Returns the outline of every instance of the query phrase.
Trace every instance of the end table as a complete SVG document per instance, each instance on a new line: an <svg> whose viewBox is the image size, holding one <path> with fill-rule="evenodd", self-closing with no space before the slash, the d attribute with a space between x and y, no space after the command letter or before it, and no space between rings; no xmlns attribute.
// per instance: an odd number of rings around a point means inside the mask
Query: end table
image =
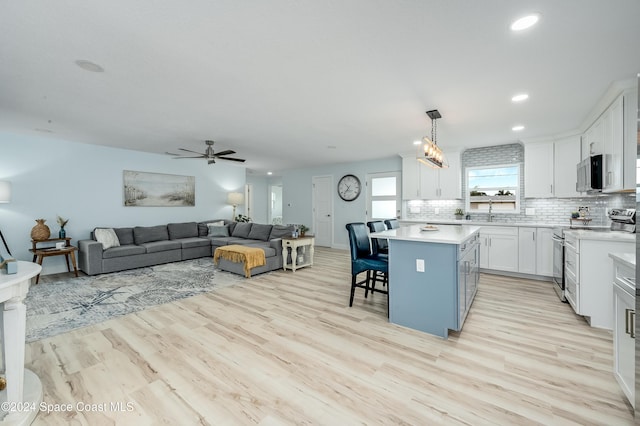
<svg viewBox="0 0 640 426"><path fill-rule="evenodd" d="M282 238L282 244L283 270L291 269L293 272L300 268L313 265L314 243L314 237L306 236L305 237L291 238ZM291 263L288 262L289 248L291 249Z"/></svg>
<svg viewBox="0 0 640 426"><path fill-rule="evenodd" d="M42 265L44 257L64 255L65 257L68 271L71 272L69 261L69 256L70 256L75 275L75 277L78 277L78 273L75 252L78 248L70 244L71 238L56 238L44 240L31 240L32 244L32 247L29 251L33 253L33 262ZM38 244L43 243L52 243L59 242L64 240L66 245L62 248L50 247L38 247ZM36 278L35 284L39 283L39 273Z"/></svg>

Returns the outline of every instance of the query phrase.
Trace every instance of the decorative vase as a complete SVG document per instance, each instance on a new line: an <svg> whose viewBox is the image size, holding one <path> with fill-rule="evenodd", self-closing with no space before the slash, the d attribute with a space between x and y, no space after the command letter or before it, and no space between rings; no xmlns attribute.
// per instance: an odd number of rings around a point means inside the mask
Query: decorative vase
<svg viewBox="0 0 640 426"><path fill-rule="evenodd" d="M61 227L59 231L59 238L62 239L66 237L66 232L64 228L65 227Z"/></svg>
<svg viewBox="0 0 640 426"><path fill-rule="evenodd" d="M50 239L49 238L51 234L49 227L45 223L46 219L36 219L37 225L34 226L31 231L31 238L37 241Z"/></svg>

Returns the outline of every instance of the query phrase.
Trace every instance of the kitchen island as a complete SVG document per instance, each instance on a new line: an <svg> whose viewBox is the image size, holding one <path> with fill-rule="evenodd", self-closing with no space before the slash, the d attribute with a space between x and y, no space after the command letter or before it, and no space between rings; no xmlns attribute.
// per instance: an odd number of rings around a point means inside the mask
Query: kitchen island
<svg viewBox="0 0 640 426"><path fill-rule="evenodd" d="M393 323L442 337L447 339L449 330L461 330L465 319L477 290L479 255L479 226L469 225L437 225L413 225L371 234L372 238L389 239L389 320Z"/></svg>

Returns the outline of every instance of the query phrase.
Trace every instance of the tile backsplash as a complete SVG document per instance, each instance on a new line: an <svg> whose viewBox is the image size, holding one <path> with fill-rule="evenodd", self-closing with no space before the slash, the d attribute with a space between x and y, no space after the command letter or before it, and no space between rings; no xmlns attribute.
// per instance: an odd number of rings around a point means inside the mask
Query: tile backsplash
<svg viewBox="0 0 640 426"><path fill-rule="evenodd" d="M606 208L635 208L636 204L635 193L589 196L565 199L553 198L524 198L523 194L524 180L524 173L522 169L520 177L520 214L502 214L494 211L494 221L506 223L525 222L544 222L557 224L568 223L572 212L577 211L579 206L589 206L589 215L592 219L591 226L607 226L611 223L606 214ZM461 173L467 167L473 167L509 164L523 164L524 158L524 149L522 144L514 144L491 146L465 150L461 156ZM405 218L412 220L432 220L439 219L444 220L455 219L454 212L459 208L465 211L465 200L412 200L405 203ZM488 220L488 213L471 213L471 220ZM462 194L466 192L464 175L462 177ZM530 215L524 213L529 209L534 209L535 213Z"/></svg>
<svg viewBox="0 0 640 426"><path fill-rule="evenodd" d="M588 206L592 220L591 225L598 226L607 226L611 223L606 214L606 208L636 208L635 193L625 194L602 195L567 199L545 198L523 198L521 205L521 214L502 214L494 212L494 217L493 221L506 223L525 222L545 222L557 224L568 223L572 212L577 211L579 206ZM454 213L457 208L465 210L464 200L413 200L407 202L405 218L412 220L430 220L439 219L444 220L455 219ZM483 221L488 219L488 214L476 213L471 215L471 219ZM531 208L535 209L535 215L525 215L525 210Z"/></svg>

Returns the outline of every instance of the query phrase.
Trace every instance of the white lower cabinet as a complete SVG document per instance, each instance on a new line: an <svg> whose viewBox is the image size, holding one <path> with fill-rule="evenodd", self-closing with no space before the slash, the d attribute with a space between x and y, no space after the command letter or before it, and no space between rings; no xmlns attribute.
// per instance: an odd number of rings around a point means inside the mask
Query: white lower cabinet
<svg viewBox="0 0 640 426"><path fill-rule="evenodd" d="M614 259L613 296L614 324L613 328L614 346L614 375L631 405L635 407L635 337L634 333L635 325L635 270L619 262Z"/></svg>
<svg viewBox="0 0 640 426"><path fill-rule="evenodd" d="M611 289L611 280L613 265L608 255L610 253L635 253L635 243L630 241L584 238L572 231L565 231L565 295L576 313L585 317L591 326L611 330L613 329L613 293Z"/></svg>
<svg viewBox="0 0 640 426"><path fill-rule="evenodd" d="M518 272L523 273L550 277L553 276L553 243L552 239L553 233L551 228L538 228L520 227L518 231Z"/></svg>
<svg viewBox="0 0 640 426"><path fill-rule="evenodd" d="M514 272L518 272L518 227L501 227L482 227L480 231L480 268L485 269Z"/></svg>

